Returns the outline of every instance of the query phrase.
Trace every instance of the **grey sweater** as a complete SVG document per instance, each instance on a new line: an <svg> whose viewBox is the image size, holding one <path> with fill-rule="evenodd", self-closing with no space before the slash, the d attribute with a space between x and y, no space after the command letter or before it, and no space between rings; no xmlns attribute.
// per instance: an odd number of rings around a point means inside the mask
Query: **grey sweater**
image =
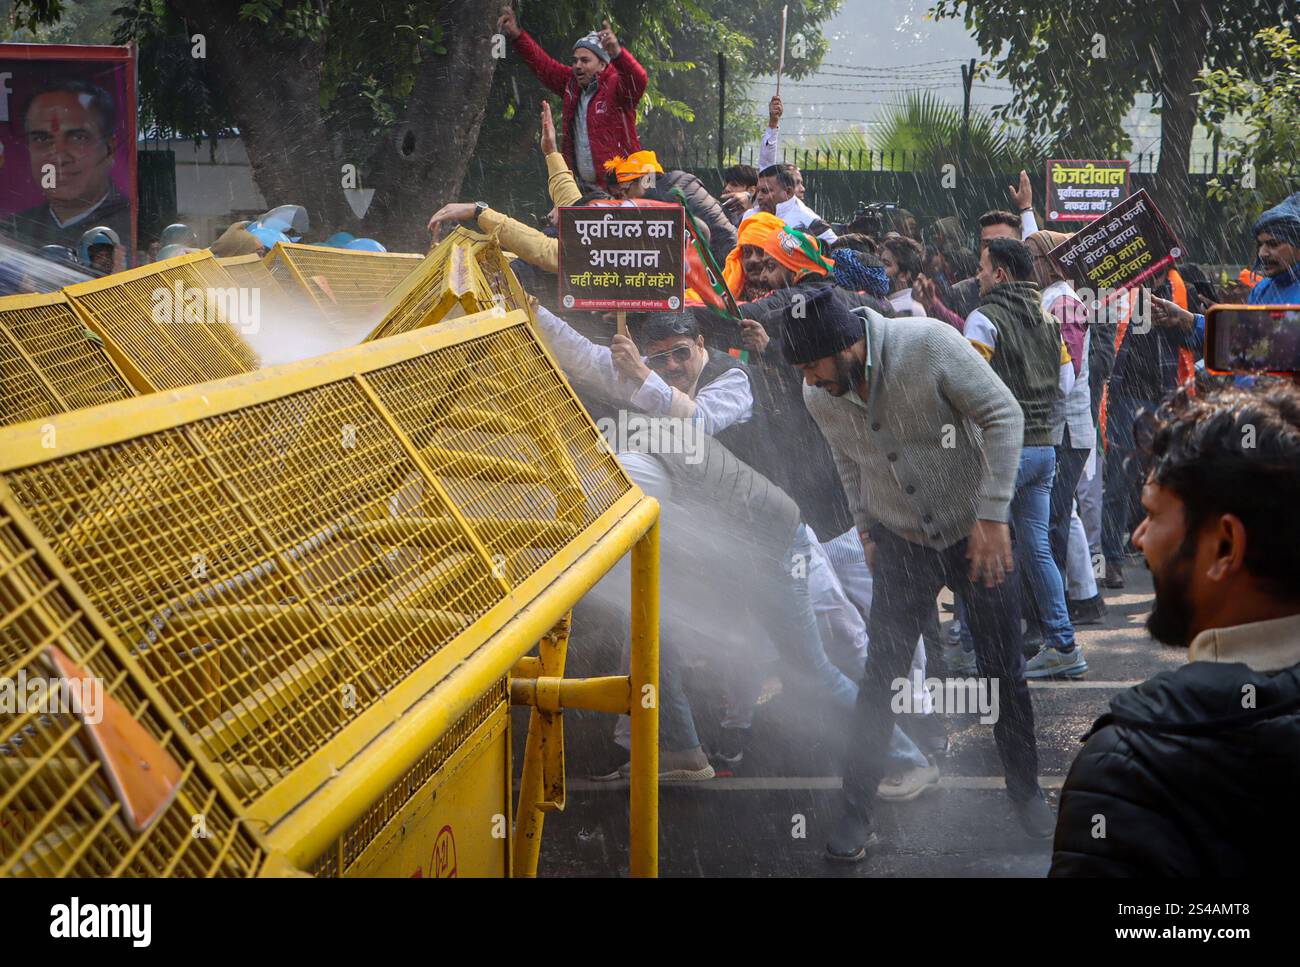
<svg viewBox="0 0 1300 967"><path fill-rule="evenodd" d="M1023 414L1013 395L964 336L946 323L912 317L889 319L865 307L853 311L864 320L867 337L867 403L851 393L839 398L804 383L805 403L828 441L859 531L870 532L881 526L914 542L942 550L967 536L977 519L1006 522L1018 470L1023 432Z"/></svg>

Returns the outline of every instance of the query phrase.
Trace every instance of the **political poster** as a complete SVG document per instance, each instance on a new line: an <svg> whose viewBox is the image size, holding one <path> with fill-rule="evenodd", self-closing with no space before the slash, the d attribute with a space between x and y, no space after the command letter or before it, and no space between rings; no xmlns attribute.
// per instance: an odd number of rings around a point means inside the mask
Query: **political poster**
<svg viewBox="0 0 1300 967"><path fill-rule="evenodd" d="M679 206L617 207L560 207L559 214L560 270L560 302L565 309L617 312L674 311L683 308L685 260L683 209Z"/></svg>
<svg viewBox="0 0 1300 967"><path fill-rule="evenodd" d="M1171 265L1183 253L1179 241L1145 190L1140 190L1109 211L1106 216L1081 229L1048 254L1080 291L1087 290L1093 294L1093 298L1104 301L1109 295L1137 285Z"/></svg>
<svg viewBox="0 0 1300 967"><path fill-rule="evenodd" d="M105 225L116 233L129 263L134 254L137 211L136 172L136 77L134 51L132 47L68 45L0 44L0 233L34 249L49 245L66 246L80 258L79 242L88 229Z"/></svg>
<svg viewBox="0 0 1300 967"><path fill-rule="evenodd" d="M1047 165L1046 194L1046 217L1048 224L1075 221L1091 221L1103 216L1129 195L1129 162L1121 160L1048 160Z"/></svg>

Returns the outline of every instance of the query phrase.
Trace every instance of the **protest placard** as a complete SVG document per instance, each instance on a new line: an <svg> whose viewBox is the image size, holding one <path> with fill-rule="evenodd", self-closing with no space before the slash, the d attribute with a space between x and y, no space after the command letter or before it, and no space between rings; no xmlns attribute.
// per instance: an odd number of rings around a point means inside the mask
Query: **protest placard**
<svg viewBox="0 0 1300 967"><path fill-rule="evenodd" d="M559 209L560 270L560 303L567 309L622 312L673 311L683 308L685 263L683 208L679 206L647 207L565 207Z"/></svg>
<svg viewBox="0 0 1300 967"><path fill-rule="evenodd" d="M1103 293L1114 293L1136 285L1172 264L1183 252L1172 230L1144 190L1140 190L1112 209L1106 216L1081 229L1048 254L1080 291L1086 289L1104 299Z"/></svg>
<svg viewBox="0 0 1300 967"><path fill-rule="evenodd" d="M1046 198L1046 218L1049 223L1072 221L1091 221L1103 216L1129 195L1129 162L1121 160L1054 160L1047 161Z"/></svg>

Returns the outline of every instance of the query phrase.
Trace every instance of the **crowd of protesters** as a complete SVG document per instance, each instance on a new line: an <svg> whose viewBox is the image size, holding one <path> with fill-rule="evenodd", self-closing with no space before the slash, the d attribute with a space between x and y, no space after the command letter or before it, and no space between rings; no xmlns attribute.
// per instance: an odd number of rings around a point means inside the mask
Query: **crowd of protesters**
<svg viewBox="0 0 1300 967"><path fill-rule="evenodd" d="M1300 695L1300 525L1291 503L1300 490L1300 393L1278 380L1245 387L1205 372L1206 310L1215 303L1300 304L1300 192L1262 214L1253 226L1254 258L1223 292L1195 265L1179 261L1106 303L1083 298L1050 255L1068 236L1039 228L1027 174L1008 189L1009 207L923 224L909 212L835 226L808 205L800 168L778 161L783 103L772 97L757 166L727 167L716 198L694 174L664 168L639 139L635 120L648 75L608 24L576 40L567 65L548 55L506 9L497 26L541 83L563 99L559 133L547 103L541 104L540 145L547 169L552 224L540 230L483 201L446 203L429 218L431 232L463 220L497 236L534 301L535 327L595 419L630 410L699 435L693 459L624 441L618 456L629 476L672 515L700 507L744 552L693 542L691 579L725 599L728 580L764 589L749 599L757 646L723 656L718 741L705 750L685 684L686 646L665 633L660 680L661 781L702 783L744 767L755 709L772 675L845 721L842 809L828 836L828 857L855 862L869 853L875 800L909 801L937 785L949 741L923 680L944 677L996 683L1000 694L992 729L1015 814L1028 836L1056 838L1056 874L1248 872L1252 837L1278 828L1290 795L1252 795L1262 775L1293 792ZM1139 560L1152 571L1157 599L1148 626L1156 639L1190 649L1190 665L1121 694L1094 727L1062 793L1059 823L1042 790L1029 681L1083 678L1090 668L1075 629L1106 619L1102 590L1123 590ZM562 312L556 300L561 207L686 207L687 304L681 311L634 315L625 331L607 314ZM210 247L217 256L257 254L307 235L306 210L289 204L228 228ZM124 241L106 224L42 254L101 275L125 267ZM195 232L177 223L132 259L137 264L197 250ZM322 244L382 252L380 243L337 232ZM665 576L665 629L687 583ZM1089 836L1090 817L1107 808L1112 818L1108 837ZM615 729L615 744L628 748L626 719ZM953 592L946 630L939 593ZM1239 445L1246 426L1259 438L1249 449ZM625 762L595 778L626 777ZM898 713L900 681L911 713Z"/></svg>
<svg viewBox="0 0 1300 967"><path fill-rule="evenodd" d="M1234 687L1243 676L1293 712L1276 734L1295 742L1296 670L1285 683L1271 673L1300 661L1297 589L1295 514L1274 505L1299 483L1300 399L1290 387L1223 388L1204 370L1205 310L1215 302L1300 303L1300 194L1265 212L1254 226L1255 259L1223 293L1194 265L1178 261L1107 303L1083 298L1049 255L1067 236L1039 228L1028 176L1008 188L1009 207L925 226L900 209L887 221L835 227L806 204L802 171L777 161L782 101L772 98L758 165L726 168L718 198L687 172L666 171L638 138L634 117L647 75L609 27L576 41L568 67L544 53L507 10L498 25L544 85L564 97L561 135L543 105L541 144L549 175L552 227L538 231L483 202L445 204L429 220L431 232L461 220L498 235L535 300L539 332L595 417L630 408L652 419L685 423L710 440L703 470L677 455L625 448L620 457L633 480L664 501L666 516L694 499L745 541L755 563L744 574L780 588L758 605L780 676L849 718L841 814L826 845L832 859L860 860L872 842L873 801L911 799L936 784L948 740L919 683L926 675L973 676L1001 683L1001 709L993 730L1016 815L1027 834L1049 838L1058 826L1040 784L1029 680L1080 678L1089 670L1075 627L1104 620L1103 589L1122 589L1141 554L1156 577L1153 635L1218 665L1123 696L1095 729L1062 800L1057 873L1234 870L1241 850L1224 849L1216 867L1163 859L1135 824L1123 846L1087 841L1093 798L1128 796L1115 777L1148 769L1176 784L1150 784L1142 808L1170 816L1186 807L1177 795L1199 768L1194 754L1162 761L1160 737L1171 704ZM611 316L559 311L556 212L567 206L650 206L683 203L701 245L687 249L688 306L682 311L633 317L630 332L615 331ZM704 782L743 763L762 674L748 655L724 676L720 740L704 749L682 681L682 648L667 636L662 669L661 779ZM1231 431L1250 418L1269 428L1268 452L1233 451L1222 474L1198 464L1198 454L1232 450ZM1215 629L1220 618L1268 622L1268 642ZM916 715L896 714L897 682L916 681ZM1210 578L1188 577L1186 553L1220 563ZM955 615L941 635L938 593L953 590ZM1205 754L1216 762L1232 753L1207 737ZM1271 518L1248 508L1248 491L1273 508ZM1179 530L1168 507L1195 507ZM691 260L716 262L717 273L691 273ZM1208 520L1221 531L1218 545L1195 526ZM1256 533L1273 519L1287 539ZM1209 830L1217 818L1203 809L1197 829ZM1249 593L1238 607L1212 597ZM665 623L675 604L671 584L665 596ZM1224 714L1239 733L1252 723ZM1108 754L1126 742L1133 759ZM1234 778L1255 759L1234 762Z"/></svg>

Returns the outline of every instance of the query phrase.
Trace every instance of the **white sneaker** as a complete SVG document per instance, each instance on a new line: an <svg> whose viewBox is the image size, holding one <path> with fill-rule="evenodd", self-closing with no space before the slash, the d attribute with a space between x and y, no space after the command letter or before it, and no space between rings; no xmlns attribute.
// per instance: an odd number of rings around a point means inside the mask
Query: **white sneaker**
<svg viewBox="0 0 1300 967"><path fill-rule="evenodd" d="M716 773L700 746L693 749L678 752L660 751L660 768L659 779L661 783L695 782L713 780ZM630 762L626 762L613 772L603 775L591 776L593 781L611 782L630 779L631 769Z"/></svg>
<svg viewBox="0 0 1300 967"><path fill-rule="evenodd" d="M928 763L923 767L915 767L898 776L888 776L879 784L877 792L879 798L886 801L908 801L916 798L928 789L939 784L940 770L936 765Z"/></svg>

